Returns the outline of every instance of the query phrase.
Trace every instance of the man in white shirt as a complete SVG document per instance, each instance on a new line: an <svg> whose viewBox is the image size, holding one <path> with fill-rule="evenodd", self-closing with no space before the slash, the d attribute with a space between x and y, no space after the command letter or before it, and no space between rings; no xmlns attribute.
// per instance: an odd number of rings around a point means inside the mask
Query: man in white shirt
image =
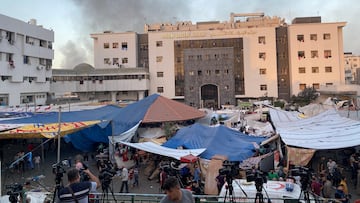
<svg viewBox="0 0 360 203"><path fill-rule="evenodd" d="M121 179L122 183L121 186L120 193L122 193L125 186L125 191L126 193L130 192L128 190L128 180L129 176L128 169L126 167L122 166L121 169Z"/></svg>

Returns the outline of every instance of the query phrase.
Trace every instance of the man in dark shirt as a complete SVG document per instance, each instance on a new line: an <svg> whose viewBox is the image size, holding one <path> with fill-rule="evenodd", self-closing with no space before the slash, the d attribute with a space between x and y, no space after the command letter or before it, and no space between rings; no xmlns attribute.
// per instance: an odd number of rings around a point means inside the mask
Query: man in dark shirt
<svg viewBox="0 0 360 203"><path fill-rule="evenodd" d="M88 203L88 196L90 192L96 192L96 188L100 187L100 182L98 178L90 172L89 168L82 171L87 174L89 176L90 180L91 181L88 181L80 182L80 177L79 170L75 168L71 168L67 173L69 185L68 186L61 189L58 194L56 203L64 203L62 202L71 203L76 203L74 202L83 203Z"/></svg>
<svg viewBox="0 0 360 203"><path fill-rule="evenodd" d="M174 177L169 177L165 182L163 189L165 190L166 194L166 196L161 199L160 203L195 203L195 201L193 197L191 192L187 190L183 189L181 189L178 180Z"/></svg>

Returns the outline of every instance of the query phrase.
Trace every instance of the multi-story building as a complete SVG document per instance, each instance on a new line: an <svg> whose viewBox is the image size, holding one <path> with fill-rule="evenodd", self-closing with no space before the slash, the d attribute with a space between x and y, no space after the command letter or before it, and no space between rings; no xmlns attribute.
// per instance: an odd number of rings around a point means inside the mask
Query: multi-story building
<svg viewBox="0 0 360 203"><path fill-rule="evenodd" d="M360 56L353 55L352 52L346 52L344 53L345 77L345 83L348 84L359 84L360 80L358 80L359 75L357 73L357 69L360 68Z"/></svg>
<svg viewBox="0 0 360 203"><path fill-rule="evenodd" d="M52 75L52 61L54 57L53 45L54 39L54 32L41 26L36 24L36 20L32 19L28 22L25 22L6 16L0 14L0 94L0 105L14 106L23 105L32 105L45 104L50 87L50 82Z"/></svg>
<svg viewBox="0 0 360 203"><path fill-rule="evenodd" d="M95 68L88 64L80 64L72 69L53 69L53 79L51 85L51 90L53 98L60 98L70 93L77 96L80 100L91 100L96 99L100 101L137 100L141 99L148 95L149 85L149 79L147 45L147 36L132 32L120 33L114 33L110 31L102 33L90 34L94 41L94 60Z"/></svg>
<svg viewBox="0 0 360 203"><path fill-rule="evenodd" d="M124 85L116 86L110 92L131 92L139 98L145 94L159 93L169 98L179 100L196 107L213 107L218 108L223 104L236 104L241 100L246 100L251 98L268 97L279 98L289 100L291 96L297 94L306 87L312 87L316 89L338 89L340 85L345 84L345 73L343 61L343 43L342 30L345 22L322 23L320 17L295 18L291 25L287 25L281 17L268 17L261 13L231 14L229 22L221 22L217 21L192 23L188 22L179 22L175 24L161 24L145 25L145 34L138 34L133 32L117 33L107 32L90 35L94 41L94 52L95 70L106 69L106 71L115 70L116 74L120 74L121 70L128 72L137 69L149 71L144 73L148 86L131 82L132 89L124 88ZM117 99L112 95L111 100Z"/></svg>
<svg viewBox="0 0 360 203"><path fill-rule="evenodd" d="M255 98L263 96L278 97L277 70L276 28L284 25L284 21L278 17L265 17L263 13L250 13L248 14L231 14L230 22L199 22L195 24L188 22L180 22L176 24L163 24L147 25L145 30L148 34L149 48L149 68L151 81L150 86L150 93L156 92L175 99L184 100L187 104L199 107L218 107L222 104L236 104L236 99L247 98Z"/></svg>
<svg viewBox="0 0 360 203"><path fill-rule="evenodd" d="M130 100L137 101L147 96L149 84L149 74L147 69L141 68L110 68L106 69L102 68L95 69L91 65L83 63L78 65L73 69L53 69L53 76L51 86L52 96L57 99L65 96L70 93L77 96L81 100L88 100L109 101Z"/></svg>
<svg viewBox="0 0 360 203"><path fill-rule="evenodd" d="M326 23L321 23L321 17L307 17L305 18L295 18L292 23L288 28L289 56L290 67L289 72L291 84L291 94L297 95L301 91L307 87L312 87L320 91L322 87L345 85L345 77L343 47L343 37L342 28L345 26L346 22Z"/></svg>
<svg viewBox="0 0 360 203"><path fill-rule="evenodd" d="M149 68L151 81L150 86L150 93L157 92L171 98L184 100L188 104L199 107L208 106L220 107L221 104L237 104L236 100L261 97L274 97L288 100L292 95L296 95L306 87L313 87L317 89L323 87L344 84L343 45L342 29L345 24L344 22L332 23L322 23L320 17L295 18L291 25L287 25L280 17L268 17L261 13L251 13L249 14L231 14L230 22L205 22L193 24L189 22L182 22L175 24L163 24L147 25L145 30L149 37Z"/></svg>

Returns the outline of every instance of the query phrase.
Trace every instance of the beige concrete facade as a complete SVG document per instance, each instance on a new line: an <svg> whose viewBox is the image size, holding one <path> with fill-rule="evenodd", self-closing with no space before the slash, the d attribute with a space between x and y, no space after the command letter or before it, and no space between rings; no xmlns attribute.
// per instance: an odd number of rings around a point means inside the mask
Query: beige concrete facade
<svg viewBox="0 0 360 203"><path fill-rule="evenodd" d="M118 33L114 33L109 31L103 33L91 34L94 42L94 67L97 69L122 68L129 67L137 67L137 58L138 52L137 33L133 32Z"/></svg>
<svg viewBox="0 0 360 203"><path fill-rule="evenodd" d="M343 61L343 36L342 29L345 25L344 21L337 23L302 23L289 25L288 29L289 37L290 81L291 79L291 94L296 95L305 87L313 87L316 89L320 89L329 86L338 86L345 83L345 73Z"/></svg>

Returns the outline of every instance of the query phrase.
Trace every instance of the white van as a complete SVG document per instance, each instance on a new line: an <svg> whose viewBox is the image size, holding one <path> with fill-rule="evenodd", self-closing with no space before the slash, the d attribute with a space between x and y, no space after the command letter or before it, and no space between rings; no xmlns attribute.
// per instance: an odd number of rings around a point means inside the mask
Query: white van
<svg viewBox="0 0 360 203"><path fill-rule="evenodd" d="M283 203L285 198L287 201L286 202L298 202L299 197L303 197L300 186L296 184L293 184L294 187L292 192L286 190L286 181L267 181L267 183L264 183L262 193L264 202L267 202L268 197L270 198L272 203ZM232 181L233 191L232 197L234 198L235 202L254 202L256 195L257 191L255 186L255 182L247 182L246 179L236 179ZM219 195L218 202L224 202L224 197L226 198L226 202L231 202L231 198L229 195L229 191L227 191L227 183L225 183ZM315 202L313 195L309 194L311 202ZM241 190L240 188L241 185Z"/></svg>

